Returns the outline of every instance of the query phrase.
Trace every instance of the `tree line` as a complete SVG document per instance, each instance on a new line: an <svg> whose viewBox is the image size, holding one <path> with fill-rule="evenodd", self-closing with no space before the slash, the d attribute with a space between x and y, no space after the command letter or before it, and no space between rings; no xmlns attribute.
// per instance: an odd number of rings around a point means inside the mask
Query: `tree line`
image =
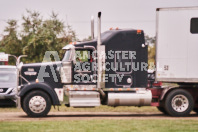
<svg viewBox="0 0 198 132"><path fill-rule="evenodd" d="M27 63L42 62L43 60L44 55L46 51L58 51L60 59L63 55L64 54L62 48L69 43L77 40L76 34L74 30L73 31L70 25L65 25L63 21L58 18L58 14L54 12L53 11L49 17L50 18L45 19L40 15L42 14L36 11L26 10L26 15L22 15L22 23L19 24L17 20L12 19L7 21L7 25L4 30L4 34L2 39L0 42L0 52L3 52L18 56L24 54L29 56L25 59L23 59L23 62ZM149 43L148 54L149 63L154 62L155 56L155 37L153 37L145 36L146 42L147 43ZM89 40L91 40L89 36L82 41ZM13 60L10 61L14 62Z"/></svg>
<svg viewBox="0 0 198 132"><path fill-rule="evenodd" d="M24 60L26 63L33 62L41 62L46 51L58 51L61 58L63 55L63 50L60 49L70 42L75 41L76 39L76 35L74 31L72 29L70 25L65 25L63 20L62 22L58 17L58 14L52 12L49 18L47 19L43 19L43 18L39 12L27 10L26 15L22 15L22 23L19 25L16 20L12 19L7 21L7 25L4 30L4 34L2 39L0 42L0 51L3 52L18 56L25 54L29 56ZM21 30L19 30L19 27L20 27Z"/></svg>

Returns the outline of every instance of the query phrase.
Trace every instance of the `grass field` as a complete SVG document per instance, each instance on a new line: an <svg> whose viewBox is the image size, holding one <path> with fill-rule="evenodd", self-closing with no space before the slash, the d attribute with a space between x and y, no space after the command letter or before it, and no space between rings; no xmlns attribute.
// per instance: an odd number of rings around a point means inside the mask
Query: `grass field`
<svg viewBox="0 0 198 132"><path fill-rule="evenodd" d="M150 120L141 120L137 119L139 120L88 120L60 121L29 121L23 122L25 121L11 122L0 122L0 132L18 131L27 132L36 131L40 132L44 131L49 132L107 132L105 131L112 132L137 132L135 131L144 132L177 132L186 131L197 132L198 130L198 121L196 120L162 120L158 119Z"/></svg>
<svg viewBox="0 0 198 132"><path fill-rule="evenodd" d="M154 132L187 132L185 131L194 132L198 132L198 118L196 117L192 119L178 118L169 118L165 119L155 118L154 119L150 118L144 118L144 117L132 119L82 119L74 119L76 120L68 119L63 120L66 117L63 117L62 120L38 120L16 121L0 121L0 132L10 132L14 131L25 132L36 132L34 131L43 132L43 131L50 132L107 132L105 131L112 132ZM68 108L64 106L60 106L60 112L131 112L140 113L151 112L155 113L160 112L154 107L119 107L113 108L115 107L102 106L94 108ZM0 113L11 112L22 112L22 109L10 108L0 108ZM55 112L59 110L52 108L50 111Z"/></svg>

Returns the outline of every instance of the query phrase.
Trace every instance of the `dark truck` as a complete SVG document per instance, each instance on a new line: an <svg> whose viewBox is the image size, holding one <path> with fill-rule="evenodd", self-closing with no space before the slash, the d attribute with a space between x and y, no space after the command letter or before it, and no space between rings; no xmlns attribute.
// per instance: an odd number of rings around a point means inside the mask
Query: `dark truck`
<svg viewBox="0 0 198 132"><path fill-rule="evenodd" d="M148 46L145 42L143 30L127 29L118 29L118 28L107 31L101 34L100 32L101 26L101 14L99 11L98 16L98 37L86 42L82 42L69 44L63 48L65 55L61 61L43 63L25 64L22 67L20 71L21 78L19 79L20 83L19 95L22 108L27 115L33 117L37 117L46 116L50 110L52 105L57 106L64 104L68 107L94 107L102 105L114 106L155 106L163 112L175 116L185 116L189 114L194 107L198 96L193 96L192 92L197 92L196 88L191 91L186 86L168 87L148 87L148 75L147 71L148 63Z"/></svg>

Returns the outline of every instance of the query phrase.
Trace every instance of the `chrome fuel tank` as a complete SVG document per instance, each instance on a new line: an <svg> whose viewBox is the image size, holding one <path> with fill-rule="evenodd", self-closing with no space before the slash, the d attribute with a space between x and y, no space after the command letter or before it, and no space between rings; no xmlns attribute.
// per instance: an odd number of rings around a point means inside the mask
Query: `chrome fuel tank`
<svg viewBox="0 0 198 132"><path fill-rule="evenodd" d="M152 94L150 90L145 90L147 89L135 92L122 92L116 93L114 92L108 93L108 106L149 106L151 103L152 98Z"/></svg>

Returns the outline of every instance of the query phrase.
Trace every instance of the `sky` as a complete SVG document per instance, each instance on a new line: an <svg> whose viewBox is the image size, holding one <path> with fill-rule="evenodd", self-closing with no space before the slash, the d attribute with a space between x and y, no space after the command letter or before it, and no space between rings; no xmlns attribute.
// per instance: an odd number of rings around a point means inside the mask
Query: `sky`
<svg viewBox="0 0 198 132"><path fill-rule="evenodd" d="M117 27L121 29L126 28L140 29L144 30L145 34L151 36L155 36L156 8L169 7L181 7L198 6L198 0L0 0L0 37L2 36L4 28L7 25L6 22L9 19L14 19L18 20L18 24L22 22L21 18L24 13L25 15L26 9L39 11L44 18L49 18L52 11L53 11L59 14L59 19L63 20L67 24L71 25L73 29L77 34L77 38L81 39L86 38L91 35L91 26L90 21L92 14L95 19L95 36L97 36L97 15L98 11L102 12L101 22L102 20L102 33L112 27L115 28Z"/></svg>

